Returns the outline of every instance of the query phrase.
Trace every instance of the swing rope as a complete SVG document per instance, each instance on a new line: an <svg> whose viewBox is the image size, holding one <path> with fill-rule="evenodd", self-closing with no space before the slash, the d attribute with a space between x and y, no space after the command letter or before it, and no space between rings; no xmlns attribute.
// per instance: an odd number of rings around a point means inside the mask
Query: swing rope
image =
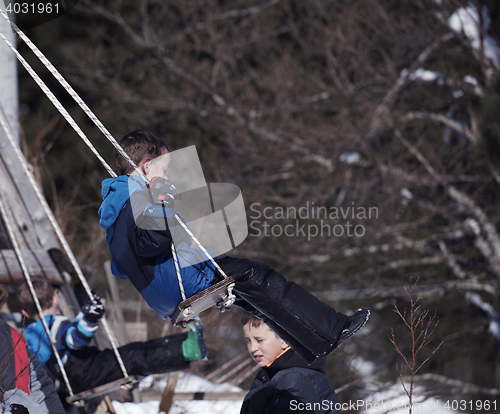
<svg viewBox="0 0 500 414"><path fill-rule="evenodd" d="M31 67L0 31L0 35L14 53L18 59L49 99L77 133L101 162L108 172L113 176L114 173L111 168L95 149L83 132L71 116L57 99L38 75L34 71ZM4 14L1 10L0 13Z"/></svg>
<svg viewBox="0 0 500 414"><path fill-rule="evenodd" d="M85 103L52 64L24 33L12 22L4 12L0 10L1 14L10 24L14 30L39 59L49 71L53 75L88 116L120 153L141 177L145 182L149 181L125 152L114 138ZM112 177L116 177L116 173L112 169L101 156L71 116L49 89L43 81L31 67L17 50L12 45L0 31L0 35L18 59L49 99L96 156L110 175ZM183 285L179 269L174 246L172 242L172 252L176 267L176 271L182 298L186 299Z"/></svg>
<svg viewBox="0 0 500 414"><path fill-rule="evenodd" d="M147 182L149 182L135 164L125 152L116 140L104 126L97 117L85 103L77 93L52 64L34 44L1 9L0 14L6 19L17 34L33 52L42 63L63 87L92 121L139 175ZM46 86L36 73L22 57L0 31L1 36L33 78L39 85L59 111L63 114L73 128L101 162L111 176L116 178L116 174L97 151L69 114L67 119L64 113L67 113L64 108Z"/></svg>
<svg viewBox="0 0 500 414"><path fill-rule="evenodd" d="M224 278L228 278L228 277L218 264L212 257L199 241L194 235L193 233L183 221L179 215L175 214L176 219L183 228L188 234L195 242L200 248L207 257L214 265L220 273Z"/></svg>
<svg viewBox="0 0 500 414"><path fill-rule="evenodd" d="M179 267L178 260L174 244L173 242L171 245L171 250L174 261L174 263L176 271L178 281L181 295L183 301L186 300L185 290L184 289L181 276Z"/></svg>
<svg viewBox="0 0 500 414"><path fill-rule="evenodd" d="M6 133L8 139L18 158L25 173L53 228L63 248L87 293L90 299L94 297L86 279L64 235L42 193L37 184L35 179L28 166L27 162L24 157L17 144L11 129L7 122L3 109L0 106L0 123ZM105 317L102 317L103 326L111 344L113 350L116 356L121 370L124 376L128 377L127 371L118 350L117 342Z"/></svg>
<svg viewBox="0 0 500 414"><path fill-rule="evenodd" d="M224 278L224 279L228 279L228 276L226 274L214 259L208 252L182 219L179 214L175 213L175 217L179 223L187 233L198 246ZM228 307L233 304L236 298L231 291L234 287L234 283L231 283L227 288L227 295L222 304L219 310L222 312ZM174 244L172 242L172 253L174 258L174 262L181 294L183 301L186 300L180 272L176 257ZM181 324L180 326L186 326ZM184 312L188 309L186 308Z"/></svg>
<svg viewBox="0 0 500 414"><path fill-rule="evenodd" d="M114 138L64 78L52 64L24 33L12 22L4 12L0 10L1 15L6 19L17 34L33 52L49 71L59 82L81 108L117 150L121 156L125 159L146 183L150 182L125 152ZM116 178L116 174L101 156L73 119L26 61L20 54L10 43L0 31L0 35L11 49L29 73L58 110L67 120L73 128L96 156L111 176ZM187 227L181 221L179 217L176 217L182 226L219 271L224 278L228 277ZM172 252L176 269L177 276L182 297L185 299L184 289L175 252L175 247L172 242Z"/></svg>
<svg viewBox="0 0 500 414"><path fill-rule="evenodd" d="M8 21L15 31L73 98L123 156L145 181L148 181L141 172L84 102L50 62L29 39L8 17L4 12L0 10L3 17ZM95 155L110 175L112 177L116 177L116 173L112 169L106 162L88 139L81 129L71 116L42 80L17 50L0 31L0 35L18 59L56 108L63 116ZM62 245L64 250L77 274L88 296L92 299L93 295L80 267L42 194L38 189L38 185L33 185L48 217ZM112 333L106 318L102 318L102 323L114 352L117 358L119 365L124 377L129 377L122 359L119 353L116 339ZM20 159L24 158L17 147L12 133L8 134L18 156L21 155ZM26 174L34 180L26 166L25 170ZM5 130L6 123L4 118L2 124Z"/></svg>
<svg viewBox="0 0 500 414"><path fill-rule="evenodd" d="M55 340L51 333L48 325L45 319L42 308L38 299L27 268L21 253L20 247L12 227L9 215L4 204L4 193L0 188L0 213L15 252L33 299L46 333L49 339L50 344L66 386L71 396L74 395L65 369L55 345Z"/></svg>

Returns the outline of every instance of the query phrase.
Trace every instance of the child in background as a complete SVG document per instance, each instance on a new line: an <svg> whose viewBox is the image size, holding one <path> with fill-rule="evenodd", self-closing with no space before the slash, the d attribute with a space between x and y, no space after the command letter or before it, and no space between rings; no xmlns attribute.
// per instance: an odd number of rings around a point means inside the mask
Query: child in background
<svg viewBox="0 0 500 414"><path fill-rule="evenodd" d="M240 414L258 414L265 413L272 414L296 412L304 412L322 414L331 413L340 414L340 403L323 370L326 365L326 358L320 358L310 365L304 359L299 356L262 321L246 311L241 318L248 352L261 368L252 384L251 389L244 399Z"/></svg>
<svg viewBox="0 0 500 414"><path fill-rule="evenodd" d="M57 394L52 381L28 348L25 340L18 331L9 325L4 318L0 316L0 412L23 412L21 407L28 408L30 413L57 414L66 414L63 406ZM0 309L8 302L8 291L0 284Z"/></svg>
<svg viewBox="0 0 500 414"><path fill-rule="evenodd" d="M82 306L82 312L72 321L58 312L58 296L47 279L37 277L32 280L36 294L40 302L46 322L55 341L72 389L76 393L122 378L123 374L114 353L111 349L100 351L95 347L89 345L98 327L99 321L103 316L105 311L100 299L97 295ZM191 324L189 332L151 340L146 342L134 342L118 348L121 357L129 375L145 376L153 374L189 369L190 362L206 358L206 351L201 324ZM18 298L23 310L23 314L36 321L26 327L24 334L30 349L37 357L39 361L55 378L62 379L56 360L27 284L23 283L18 289Z"/></svg>

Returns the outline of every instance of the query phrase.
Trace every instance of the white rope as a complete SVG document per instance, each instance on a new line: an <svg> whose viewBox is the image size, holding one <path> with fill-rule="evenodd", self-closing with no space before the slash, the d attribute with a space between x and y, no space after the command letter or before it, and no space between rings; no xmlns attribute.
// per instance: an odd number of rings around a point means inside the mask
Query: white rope
<svg viewBox="0 0 500 414"><path fill-rule="evenodd" d="M148 183L149 181L125 152L114 138L85 103L52 64L24 33L12 22L4 12L0 10L3 17L8 21L15 31L51 73L67 91L74 100L114 146L118 151L129 163L144 181ZM15 54L16 56L55 106L68 121L75 130L101 162L112 177L117 177L114 172L100 155L92 144L53 94L20 54L0 32L1 36ZM174 246L172 244L172 250L182 298L186 299ZM202 246L203 251L210 257L206 251Z"/></svg>
<svg viewBox="0 0 500 414"><path fill-rule="evenodd" d="M148 183L147 179L95 115L51 63L20 29L12 22L4 12L0 10L1 15L10 23L14 30L35 54L78 104L119 152L142 178ZM0 31L0 35L14 53L18 59L56 108L64 117L91 150L112 177L116 177L116 174L101 156L76 123L71 116L44 83L22 56L12 45ZM121 369L125 377L129 376L117 349L117 345L116 338L113 336L107 320L103 317L102 322L116 356ZM86 291L91 299L93 296L86 280L68 245L66 250L65 242L60 238L61 242Z"/></svg>
<svg viewBox="0 0 500 414"><path fill-rule="evenodd" d="M9 217L3 201L4 197L3 191L0 188L0 210L7 232L21 267L41 320L49 340L52 350L69 393L72 397L73 392L63 364L55 345L55 340L52 335L45 319L40 303L38 299L28 271L20 250L20 248L13 230L11 226Z"/></svg>
<svg viewBox="0 0 500 414"><path fill-rule="evenodd" d="M63 248L78 276L88 296L92 299L93 295L86 279L66 239L42 193L34 177L29 169L26 161L16 142L15 138L8 124L3 111L0 106L0 123L6 133L7 137L17 156L25 173L33 188L58 238ZM102 324L109 339L113 350L116 356L120 367L125 377L129 377L121 357L119 353L116 339L112 333L108 323L105 317L102 317Z"/></svg>
<svg viewBox="0 0 500 414"><path fill-rule="evenodd" d="M111 168L95 149L83 132L71 116L48 88L43 81L7 39L0 31L0 35L15 54L18 59L53 104L87 145L101 162L106 169L112 176L116 176L116 175ZM0 13L4 14L1 10Z"/></svg>
<svg viewBox="0 0 500 414"><path fill-rule="evenodd" d="M174 214L177 220L188 234L195 242L200 248L207 257L214 265L219 271L221 275L225 278L229 277L225 274L225 273L204 247L202 245L187 226L178 214Z"/></svg>
<svg viewBox="0 0 500 414"><path fill-rule="evenodd" d="M117 150L127 161L145 182L150 182L142 173L96 116L52 64L21 30L12 22L4 12L0 10L3 17L8 21L15 31L51 73L55 77L87 115L101 131ZM101 162L108 172L113 177L117 176L114 172L100 155L83 133L71 117L43 82L19 53L0 32L1 37L4 39L16 56L55 106L68 121L78 134ZM193 239L212 262L222 275L227 279L227 276L206 250L182 222L181 224ZM182 297L186 299L175 252L175 247L172 245L173 256Z"/></svg>
<svg viewBox="0 0 500 414"><path fill-rule="evenodd" d="M171 249L177 276L181 295L183 301L186 300L186 297L183 285L179 267L178 260L174 244L172 242L171 247Z"/></svg>
<svg viewBox="0 0 500 414"><path fill-rule="evenodd" d="M18 59L49 99L96 156L111 176L116 178L116 174L101 156L79 127L74 120L41 79L26 61L1 32L0 35L14 53ZM81 270L79 265L63 235L55 219L51 220L52 213L45 201L44 197L40 192L39 198L63 247L65 252L69 258L90 299L93 297L91 290ZM125 377L129 376L117 349L117 345L116 338L113 336L107 320L103 317L102 324L106 332L114 352L117 357L119 365ZM0 10L1 14L12 26L18 35L23 36L23 40L28 40L33 47L35 47L19 29L13 24L5 13ZM133 163L119 146L119 151L121 150L122 155ZM12 133L7 133L12 139L11 143L15 142ZM6 132L9 129L7 124L2 123ZM29 169L26 168L27 175L30 177ZM72 89L74 95L78 96ZM13 147L17 147L17 144L13 145ZM37 189L37 185L32 186ZM20 159L23 158L21 153ZM60 74L57 75L62 78Z"/></svg>
<svg viewBox="0 0 500 414"><path fill-rule="evenodd" d="M36 46L17 26L14 22L12 22L4 12L0 10L0 12L5 19L9 22L13 29L17 34L33 52L49 71L59 82L92 121L125 159L139 175L147 182L149 181L122 148L116 140L104 126L97 117L85 103L71 86ZM92 145L88 139L81 136L92 151L96 154L112 177L117 176L107 165ZM4 39L9 45L19 59L23 58L16 49L11 47L6 38L2 35ZM60 110L54 102L53 102L57 109ZM31 76L33 76L29 70Z"/></svg>

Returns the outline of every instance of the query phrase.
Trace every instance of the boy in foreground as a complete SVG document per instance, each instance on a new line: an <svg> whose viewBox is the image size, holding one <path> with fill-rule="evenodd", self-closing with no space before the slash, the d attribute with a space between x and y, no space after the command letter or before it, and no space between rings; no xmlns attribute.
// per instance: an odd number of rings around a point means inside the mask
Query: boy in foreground
<svg viewBox="0 0 500 414"><path fill-rule="evenodd" d="M158 183L164 181L162 197L173 202L158 205L157 200L153 200L148 185L118 152L114 151L120 176L104 180L102 186L103 202L99 210L100 224L106 231L106 237L111 253L113 274L120 278L128 278L150 306L163 318L171 318L177 306L182 300L173 256L171 248L173 240L170 227L176 224L173 217L177 212L174 208L175 189L165 175L171 158L166 143L147 131L135 130L125 135L119 143L141 172L158 189ZM279 273L264 263L226 256L215 259L224 272L235 279L236 305L260 318L301 356L310 362L327 355L339 346L341 342L355 334L368 321L369 311L361 308L351 317L339 313L293 282L287 280ZM187 298L208 288L223 278L206 257L204 261L182 268L180 274ZM196 249L190 248L191 240L187 237L185 243L186 257L197 255Z"/></svg>
<svg viewBox="0 0 500 414"><path fill-rule="evenodd" d="M310 365L304 359L299 356L260 319L245 311L241 319L248 352L261 368L252 384L251 389L244 399L240 414L281 414L293 412L305 412L319 414L340 414L340 403L323 370L326 365L326 358L320 358Z"/></svg>
<svg viewBox="0 0 500 414"><path fill-rule="evenodd" d="M53 337L73 391L77 393L122 378L123 374L113 351L109 349L99 351L95 346L88 346L98 327L99 321L103 316L105 311L100 299L97 295L82 306L82 312L72 321L58 312L58 296L48 280L39 277L32 280L36 294L40 302L45 319ZM188 369L191 361L201 360L207 356L201 325L196 326L192 325L189 332L151 340L146 342L134 342L118 348L128 373L132 375L142 376ZM62 379L62 377L46 333L27 284L23 283L18 289L18 298L23 310L23 314L35 321L26 327L24 334L29 348L37 357L39 361L55 378Z"/></svg>

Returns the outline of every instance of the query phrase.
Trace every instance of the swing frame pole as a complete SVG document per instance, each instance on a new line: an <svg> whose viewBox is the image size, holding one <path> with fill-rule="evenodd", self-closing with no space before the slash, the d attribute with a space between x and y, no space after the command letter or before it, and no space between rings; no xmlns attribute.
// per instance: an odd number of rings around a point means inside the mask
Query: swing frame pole
<svg viewBox="0 0 500 414"><path fill-rule="evenodd" d="M19 159L23 169L34 190L36 195L40 202L62 246L64 251L70 260L81 282L84 287L89 298L93 297L90 287L64 235L34 178L29 168L25 159L15 141L12 131L5 118L2 107L0 110L0 123L4 129L10 143ZM114 352L117 358L121 370L125 377L129 376L118 350L117 342L105 317L101 320Z"/></svg>
<svg viewBox="0 0 500 414"><path fill-rule="evenodd" d="M0 213L11 242L22 270L39 315L49 340L52 351L55 357L64 381L70 395L73 396L73 391L63 364L55 345L55 340L52 335L45 319L41 305L39 301L26 265L23 258L19 244L18 244L16 236L11 225L11 218L4 204L4 194L0 187Z"/></svg>

